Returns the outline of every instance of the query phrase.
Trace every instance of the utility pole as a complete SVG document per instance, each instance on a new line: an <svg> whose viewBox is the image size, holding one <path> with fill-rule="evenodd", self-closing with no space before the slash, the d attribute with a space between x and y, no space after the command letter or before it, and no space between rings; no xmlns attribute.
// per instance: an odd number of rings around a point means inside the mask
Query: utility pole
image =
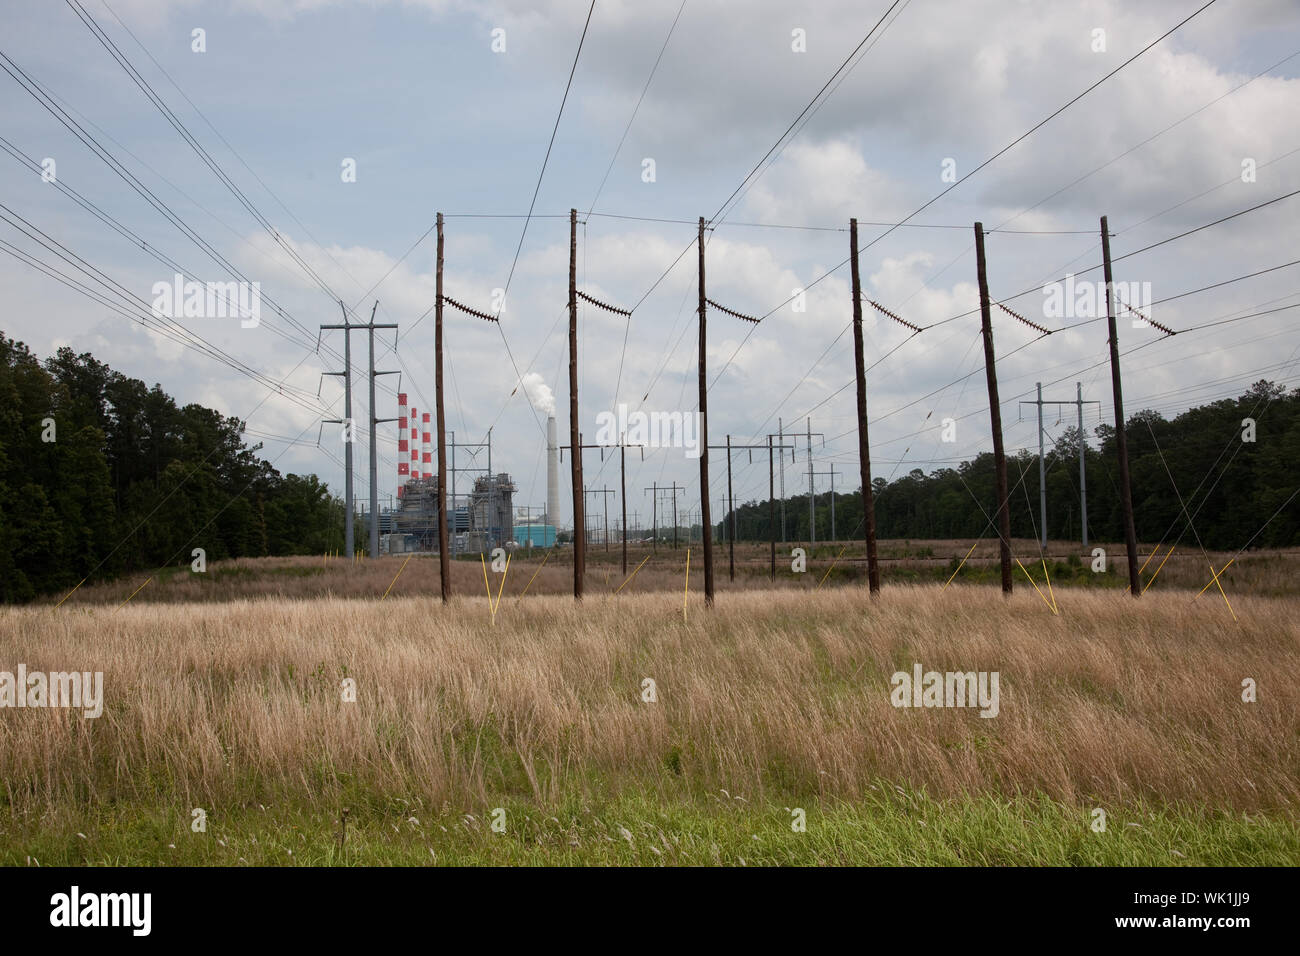
<svg viewBox="0 0 1300 956"><path fill-rule="evenodd" d="M578 369L577 348L577 287L576 283L577 251L577 209L572 207L570 217L570 244L568 297L569 321L570 445L577 450L582 444L579 434ZM571 457L571 474L574 508L574 595L576 600L582 600L585 569L585 498L583 491L581 451L575 451Z"/></svg>
<svg viewBox="0 0 1300 956"><path fill-rule="evenodd" d="M862 485L869 592L872 597L878 595L880 587L874 507L874 490L872 486L868 432L863 327L856 218L851 218L850 226L852 303L854 335L860 472Z"/></svg>
<svg viewBox="0 0 1300 956"><path fill-rule="evenodd" d="M675 551L678 547L677 512L677 496L686 491L686 487L678 486L674 480L672 486L660 486L656 483L644 491L653 492L655 509L654 514L654 536L657 544L658 533L657 526L657 502L661 494L671 492L673 505L673 547Z"/></svg>
<svg viewBox="0 0 1300 956"><path fill-rule="evenodd" d="M444 605L448 603L451 594L450 585L450 566L448 517L446 506L447 471L443 360L443 288L444 252L443 214L439 212L436 219L437 236L436 241L435 360L436 421L438 433L437 517L438 521L440 584L441 598Z"/></svg>
<svg viewBox="0 0 1300 956"><path fill-rule="evenodd" d="M780 502L781 524L781 540L784 545L787 541L785 503L786 493L784 479L784 459L782 455L779 462L780 468ZM778 417L778 445L784 446L783 429L783 420Z"/></svg>
<svg viewBox="0 0 1300 956"><path fill-rule="evenodd" d="M809 485L810 531L810 545L815 545L816 541L815 516L815 492L813 462L810 416L807 421L808 433L808 463Z"/></svg>
<svg viewBox="0 0 1300 956"><path fill-rule="evenodd" d="M453 525L458 524L456 517L458 513L458 499L456 490L459 473L465 472L491 477L491 428L488 432L488 441L476 443L456 442L454 430L449 432L449 438L446 443L451 455L450 479L451 497L451 513ZM456 452L458 448L468 450L468 458L477 463L477 455L487 448L488 467L474 466L457 467L456 462ZM471 530L473 507L473 484L471 484L471 492L467 499L467 517L466 532ZM481 531L490 539L490 517L487 528L474 530ZM490 490L489 501L493 497Z"/></svg>
<svg viewBox="0 0 1300 956"><path fill-rule="evenodd" d="M776 487L772 482L772 436L767 436L767 524L771 526L767 528L767 537L771 539L772 549L772 580L776 581Z"/></svg>
<svg viewBox="0 0 1300 956"><path fill-rule="evenodd" d="M706 359L706 301L704 219L701 215L698 222L698 295L699 337L699 403L701 450L700 461L702 548L704 561L705 608L712 607L714 600L714 575L712 545L712 532L709 495L707 399Z"/></svg>
<svg viewBox="0 0 1300 956"><path fill-rule="evenodd" d="M675 481L672 488L673 492L673 546L674 550L678 550L678 528L677 505L677 487Z"/></svg>
<svg viewBox="0 0 1300 956"><path fill-rule="evenodd" d="M726 536L728 542L729 562L729 581L735 581L734 570L735 516L732 480L732 446L730 434L727 434L725 445L709 446L721 450L725 449L727 456L727 487L726 510L731 522L731 526ZM735 446L741 448L754 446Z"/></svg>
<svg viewBox="0 0 1300 956"><path fill-rule="evenodd" d="M397 329L397 324L387 324L375 325L374 318L379 303L376 299L367 328L369 349L369 408L371 421L369 439L370 469L370 495L369 550L372 557L379 555L378 494L377 441L377 428L378 423L396 421L392 418L382 419L377 417L376 400L376 379L378 375L401 374L395 371L375 371L375 346L374 337L376 329Z"/></svg>
<svg viewBox="0 0 1300 956"><path fill-rule="evenodd" d="M732 479L732 468L731 437L729 433L726 437L727 451L727 487L728 511L730 518L730 525L728 537L729 553L729 581L734 582L735 576L734 551L736 532L736 520Z"/></svg>
<svg viewBox="0 0 1300 956"><path fill-rule="evenodd" d="M1077 395L1079 446L1080 483L1081 505L1081 522L1082 544L1085 553L1088 548L1088 531L1086 501L1086 455L1087 445L1083 425L1083 403L1081 389L1081 382L1077 382Z"/></svg>
<svg viewBox="0 0 1300 956"><path fill-rule="evenodd" d="M375 371L374 333L376 329L397 329L397 324L375 324L374 319L378 304L376 299L369 322L365 324L349 324L346 305L340 300L345 322L341 325L321 325L320 330L343 330L345 334L345 373L331 372L327 375L343 375L345 380L345 419L348 437L345 464L348 472L345 483L345 497L349 503L345 519L345 556L351 558L355 552L354 543L354 503L352 468L352 446L355 440L355 422L352 415L351 386L350 331L367 330L369 350L368 371L369 405L369 490L368 551L370 556L377 556L379 549L378 508L377 424L398 420L394 418L381 419L377 416L376 397L376 379L378 375L399 373L392 371ZM341 420L326 420L338 424Z"/></svg>
<svg viewBox="0 0 1300 956"><path fill-rule="evenodd" d="M378 523L377 518L378 506L377 469L376 394L376 373L374 361L374 319L378 304L376 299L367 328L368 332L368 370L369 402L368 407L370 420L369 435L369 491L370 505L368 545L369 557L378 557Z"/></svg>
<svg viewBox="0 0 1300 956"><path fill-rule="evenodd" d="M1035 384L1037 389L1037 417L1039 448L1040 506L1041 542L1041 547L1045 552L1047 545L1045 464L1042 407L1043 406L1041 381Z"/></svg>
<svg viewBox="0 0 1300 956"><path fill-rule="evenodd" d="M658 489L657 484L652 484L652 488L644 490L652 492L652 553L657 553L657 541L658 537L657 526L657 511Z"/></svg>
<svg viewBox="0 0 1300 956"><path fill-rule="evenodd" d="M631 311L602 302L577 289L577 209L570 208L570 245L568 299L569 323L570 447L575 450L571 464L571 478L574 506L575 549L574 556L574 593L576 601L582 599L585 572L586 538L585 500L583 479L582 442L579 426L577 335L577 305L579 297L602 309L625 317L630 321Z"/></svg>
<svg viewBox="0 0 1300 956"><path fill-rule="evenodd" d="M836 530L835 507L834 478L837 473L833 464L828 471L814 472L819 476L830 476L830 505L831 527L831 537L832 543L838 541Z"/></svg>
<svg viewBox="0 0 1300 956"><path fill-rule="evenodd" d="M1122 394L1122 387L1115 313L1113 298L1113 281L1107 216L1102 216L1100 221L1108 324L1110 357L1116 427L1116 439L1119 461L1120 489L1124 512L1124 519L1130 589L1133 596L1140 596L1140 581L1137 560L1137 545L1131 491L1129 462Z"/></svg>
<svg viewBox="0 0 1300 956"><path fill-rule="evenodd" d="M493 521L495 517L495 477L492 471L491 460L491 439L492 427L489 427L487 434L487 463L488 489L488 512L485 542L486 547L490 549L495 541L499 539L493 539Z"/></svg>
<svg viewBox="0 0 1300 956"><path fill-rule="evenodd" d="M807 441L809 494L810 528L810 546L816 544L815 513L815 491L812 440L814 435L822 438L824 446L824 433L811 433L811 421L810 416L807 421L807 430L806 435Z"/></svg>
<svg viewBox="0 0 1300 956"><path fill-rule="evenodd" d="M706 318L708 305L737 318L757 324L761 320L730 310L706 298L705 247L705 219L700 217L698 223L698 303L699 325L699 402L701 449L700 461L701 501L700 519L702 532L702 548L704 557L705 603L706 608L712 607L714 600L714 572L712 546L712 529L709 494L707 396L706 361Z"/></svg>
<svg viewBox="0 0 1300 956"><path fill-rule="evenodd" d="M626 572L627 559L626 534L626 516L625 451L626 447L636 447L641 449L641 457L644 462L644 445L629 445L623 440L618 445L600 444L582 444L582 436L579 432L578 441L578 453L573 457L579 457L583 449L599 449L603 463L605 450L616 447L620 449L620 499L622 503L624 532L623 551L622 557L624 572ZM562 461L563 451L567 449L573 454L573 446L569 445L557 446ZM608 550L608 541L606 541L606 550Z"/></svg>
<svg viewBox="0 0 1300 956"><path fill-rule="evenodd" d="M355 423L352 410L352 368L350 354L350 328L346 306L340 299L339 303L343 313L344 321L343 325L320 325L320 331L341 329L345 331L344 371L323 373L332 376L344 376L345 402L344 419L325 420L326 423L337 423L342 425L345 445L345 540L344 558L350 561L354 559L354 513L355 509L353 481L353 444L355 440Z"/></svg>
<svg viewBox="0 0 1300 956"><path fill-rule="evenodd" d="M1081 383L1077 383L1077 399L1073 401L1043 401L1041 383L1037 383L1037 401L1020 401L1021 405L1027 404L1036 405L1038 410L1039 449L1041 537L1041 548L1046 551L1047 543L1047 523L1043 428L1042 405L1078 405L1080 449L1080 480L1081 508L1083 515L1083 546L1087 548L1086 515L1086 493L1084 456L1086 448L1082 425L1084 401L1081 396ZM1100 406L1100 402L1086 402Z"/></svg>
<svg viewBox="0 0 1300 956"><path fill-rule="evenodd" d="M974 224L983 340L996 472L997 517L999 530L1002 590L1005 595L1011 595L1013 588L1010 548L1010 526L1007 476L996 374L984 245L984 233L981 221Z"/></svg>
<svg viewBox="0 0 1300 956"><path fill-rule="evenodd" d="M608 518L608 496L616 494L614 490L606 488L599 489L585 489L585 494L600 494L604 496L604 521L603 525L604 549L608 553L609 547Z"/></svg>
<svg viewBox="0 0 1300 956"><path fill-rule="evenodd" d="M1041 537L1041 546L1045 553L1047 545L1045 461L1043 427L1043 411L1042 388L1040 381L1036 384L1037 392L1037 417L1039 444L1040 509Z"/></svg>
<svg viewBox="0 0 1300 956"><path fill-rule="evenodd" d="M775 478L774 455L780 458L781 470L784 463L783 452L788 449L791 453L793 463L796 452L794 444L784 445L780 419L778 433L774 436L771 432L766 435L769 458L769 530L770 552L770 578L775 581L776 555L776 529ZM781 501L782 519L782 539L784 544L784 496ZM775 436L778 440L778 444L773 445L772 440Z"/></svg>
<svg viewBox="0 0 1300 956"><path fill-rule="evenodd" d="M731 518L729 562L729 578L734 582L734 543L737 527L732 480L732 452L736 450L745 450L749 452L751 464L753 450L767 449L769 453L769 512L776 506L773 497L773 449L794 449L793 445L773 445L771 440L773 436L768 434L766 444L734 444L728 434L726 445L710 446L710 448L727 451L728 489L727 501ZM775 524L773 520L771 530L772 572L773 578L775 573Z"/></svg>
<svg viewBox="0 0 1300 956"><path fill-rule="evenodd" d="M625 445L620 444L620 498L622 514L622 572L626 577L627 569L627 538L628 534L627 521L625 454Z"/></svg>
<svg viewBox="0 0 1300 956"><path fill-rule="evenodd" d="M442 342L442 329L443 305L450 305L457 310L489 322L499 322L496 316L473 309L443 293L443 243L442 214L437 219L438 239L436 294L436 332L435 336L438 445L438 503L440 555L440 569L443 601L447 601L450 595L449 550L447 532L449 521L455 519L456 509L455 479L456 473L454 431L450 444L452 455L452 508L449 516L446 506L447 471L445 449L448 444L445 423L444 392L442 370L443 347ZM489 429L488 453L490 474L490 433ZM481 448L486 443L478 443L467 447ZM483 471L480 467L466 470ZM475 452L470 457L477 461ZM474 501L471 494L470 505Z"/></svg>
<svg viewBox="0 0 1300 956"><path fill-rule="evenodd" d="M451 465L450 470L451 514L451 520L455 523L458 512L456 489L456 483L459 470L456 465L456 447L455 434L454 429L450 434ZM467 520L467 531L468 529L468 518ZM453 527L453 531L458 530Z"/></svg>
<svg viewBox="0 0 1300 956"><path fill-rule="evenodd" d="M832 534L832 542L838 541L836 530L835 513L835 499L834 484L835 470L833 464L830 473L831 514Z"/></svg>

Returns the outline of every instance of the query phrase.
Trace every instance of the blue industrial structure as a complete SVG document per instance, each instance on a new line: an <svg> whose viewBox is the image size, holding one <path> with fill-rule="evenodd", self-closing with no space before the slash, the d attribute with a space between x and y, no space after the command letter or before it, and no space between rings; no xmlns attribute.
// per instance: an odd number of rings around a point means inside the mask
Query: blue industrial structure
<svg viewBox="0 0 1300 956"><path fill-rule="evenodd" d="M552 547L556 542L556 526L548 524L526 524L514 526L514 540L522 547Z"/></svg>

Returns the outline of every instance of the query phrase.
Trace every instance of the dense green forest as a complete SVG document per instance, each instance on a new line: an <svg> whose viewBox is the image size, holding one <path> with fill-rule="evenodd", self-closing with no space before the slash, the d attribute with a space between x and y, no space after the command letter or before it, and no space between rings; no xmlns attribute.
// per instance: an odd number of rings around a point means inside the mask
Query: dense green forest
<svg viewBox="0 0 1300 956"><path fill-rule="evenodd" d="M240 422L194 403L180 408L161 388L117 373L87 353L78 355L66 347L42 364L25 345L0 334L0 602L16 602L72 588L89 575L95 580L190 561L192 548L203 548L209 561L232 557L316 553L341 546L342 505L315 476L282 475L244 446Z"/></svg>
<svg viewBox="0 0 1300 956"><path fill-rule="evenodd" d="M1205 548L1287 547L1300 543L1300 500L1270 519L1300 485L1300 394L1261 380L1240 397L1190 409L1170 421L1147 409L1128 418L1127 429L1136 530L1141 541L1196 540L1181 518L1180 493ZM994 455L986 453L960 465L926 474L919 468L891 481L873 477L878 538L888 539L996 538ZM1088 444L1086 463L1089 540L1118 542L1124 539L1114 427L1101 424ZM1071 427L1047 447L1048 538L1080 540L1079 431ZM1008 461L1012 537L1036 538L1039 519L1038 455L1023 452ZM863 536L861 491L835 494L835 526L841 541ZM767 499L737 507L737 539L767 540L769 532ZM786 537L795 542L809 538L808 495L786 500ZM815 497L816 538L820 541L831 539L831 494L822 492ZM1243 441L1243 419L1255 419L1255 441Z"/></svg>

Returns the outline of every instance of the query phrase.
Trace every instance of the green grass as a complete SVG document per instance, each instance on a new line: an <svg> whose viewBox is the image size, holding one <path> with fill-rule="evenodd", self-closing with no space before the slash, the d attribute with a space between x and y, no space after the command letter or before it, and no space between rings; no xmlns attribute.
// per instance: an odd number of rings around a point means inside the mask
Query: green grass
<svg viewBox="0 0 1300 956"><path fill-rule="evenodd" d="M0 826L0 865L289 865L961 865L1064 866L1295 865L1300 858L1300 832L1291 821L1263 815L1250 816L1183 807L1107 807L1107 832L1091 831L1091 808L1070 808L1045 799L976 797L940 802L881 783L863 803L806 804L806 832L794 832L788 807L750 805L742 796L718 792L697 800L663 799L652 793L627 794L605 801L572 800L548 809L512 798L469 809L430 808L398 801L388 806L349 807L345 839L340 844L340 808L289 803L208 810L206 833L191 832L191 807L107 806L92 817L57 816L38 819L7 819ZM505 832L492 831L495 807L504 809Z"/></svg>

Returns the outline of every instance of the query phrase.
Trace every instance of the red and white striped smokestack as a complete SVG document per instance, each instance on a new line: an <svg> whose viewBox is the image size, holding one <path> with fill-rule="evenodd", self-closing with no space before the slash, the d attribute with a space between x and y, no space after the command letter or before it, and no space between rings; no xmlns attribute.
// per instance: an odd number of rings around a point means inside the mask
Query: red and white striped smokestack
<svg viewBox="0 0 1300 956"><path fill-rule="evenodd" d="M408 414L407 401L407 393L398 393L398 400L398 439L399 443L397 469L397 497L402 497L405 479L409 476L409 463L402 453L408 452L407 427L407 418Z"/></svg>
<svg viewBox="0 0 1300 956"><path fill-rule="evenodd" d="M418 410L413 405L410 409L410 426L409 441L411 469L411 478L420 478L419 452L418 445L419 441Z"/></svg>
<svg viewBox="0 0 1300 956"><path fill-rule="evenodd" d="M432 446L430 428L430 413L427 412L422 414L422 453L423 473L426 478L431 477L432 473L431 468L431 454L430 450Z"/></svg>

